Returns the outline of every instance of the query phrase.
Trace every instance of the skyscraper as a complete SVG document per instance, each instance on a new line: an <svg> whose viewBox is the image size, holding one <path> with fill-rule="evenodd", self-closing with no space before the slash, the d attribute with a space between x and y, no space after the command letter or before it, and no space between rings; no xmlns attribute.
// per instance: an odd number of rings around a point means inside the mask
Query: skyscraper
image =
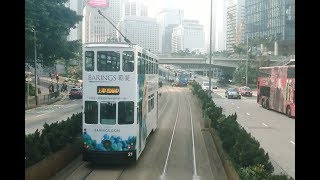
<svg viewBox="0 0 320 180"><path fill-rule="evenodd" d="M270 0L266 1L256 0L246 0L245 3L245 24L246 22L245 31L248 36L249 41L253 38L267 38L274 42L277 42L279 46L279 50L280 54L285 53L294 53L295 37L295 0ZM283 49L284 51L280 50Z"/></svg>
<svg viewBox="0 0 320 180"><path fill-rule="evenodd" d="M125 0L123 4L124 6L124 16L148 16L148 10L146 6L142 3L141 2L140 0L133 1Z"/></svg>
<svg viewBox="0 0 320 180"><path fill-rule="evenodd" d="M184 11L179 9L168 9L170 8L162 10L158 15L157 18L160 24L160 26L161 32L160 32L162 40L162 53L166 53L167 54L171 53L172 47L171 48L172 42L171 43L172 38L173 28L178 26L183 22L184 18Z"/></svg>
<svg viewBox="0 0 320 180"><path fill-rule="evenodd" d="M199 50L201 52L205 52L205 46L204 29L203 25L200 25L198 20L184 20L182 24L174 28L173 27L171 50L173 52L177 52L181 50L189 49L190 52L195 50Z"/></svg>
<svg viewBox="0 0 320 180"><path fill-rule="evenodd" d="M237 45L240 43L244 43L244 0L231 0L227 2L226 11L227 14L226 19L226 45L227 51L233 51L233 45Z"/></svg>
<svg viewBox="0 0 320 180"><path fill-rule="evenodd" d="M83 11L83 22L82 33L83 31L82 37L82 41L83 43L94 42L100 42L113 41L117 39L117 30L103 17L98 13L98 9L100 9L103 14L116 26L118 26L121 19L122 11L122 9L121 0L108 0L108 6L103 8L92 7L88 5L86 5Z"/></svg>
<svg viewBox="0 0 320 180"><path fill-rule="evenodd" d="M123 20L120 24L120 30L124 35L127 39L129 39L132 43L137 44L151 51L151 52L158 53L160 52L160 28L155 18L139 16L125 16Z"/></svg>
<svg viewBox="0 0 320 180"><path fill-rule="evenodd" d="M82 0L68 0L65 5L72 10L76 12L77 15L82 15L83 13L84 4ZM76 40L80 40L82 36L82 21L80 21L79 24L76 24L76 28L74 28L70 29L70 32L68 36L67 37L68 40L71 41Z"/></svg>

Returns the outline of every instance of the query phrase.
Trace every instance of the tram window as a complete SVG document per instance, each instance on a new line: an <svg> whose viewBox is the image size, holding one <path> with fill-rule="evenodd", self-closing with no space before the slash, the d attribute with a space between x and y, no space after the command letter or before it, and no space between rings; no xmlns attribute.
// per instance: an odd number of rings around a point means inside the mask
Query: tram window
<svg viewBox="0 0 320 180"><path fill-rule="evenodd" d="M155 63L151 62L151 74L155 74L154 71L154 64Z"/></svg>
<svg viewBox="0 0 320 180"><path fill-rule="evenodd" d="M118 124L133 124L134 122L134 102L132 101L120 101L118 105Z"/></svg>
<svg viewBox="0 0 320 180"><path fill-rule="evenodd" d="M94 69L94 52L92 51L86 51L85 54L85 71L93 71Z"/></svg>
<svg viewBox="0 0 320 180"><path fill-rule="evenodd" d="M85 101L85 108L84 112L85 116L85 123L88 124L97 124L98 122L98 103L95 101Z"/></svg>
<svg viewBox="0 0 320 180"><path fill-rule="evenodd" d="M139 58L139 60L138 60L140 64L139 66L140 68L140 73L138 74L145 74L145 62L143 58Z"/></svg>
<svg viewBox="0 0 320 180"><path fill-rule="evenodd" d="M159 71L158 67L158 64L156 64L156 73L157 75Z"/></svg>
<svg viewBox="0 0 320 180"><path fill-rule="evenodd" d="M150 112L153 108L154 110L154 94L153 94L149 96L148 97L149 100L148 101L148 112Z"/></svg>
<svg viewBox="0 0 320 180"><path fill-rule="evenodd" d="M148 112L152 111L151 110L151 100L148 100Z"/></svg>
<svg viewBox="0 0 320 180"><path fill-rule="evenodd" d="M142 74L142 66L143 68L142 63L142 58L139 57L138 60L138 74Z"/></svg>
<svg viewBox="0 0 320 180"><path fill-rule="evenodd" d="M131 51L124 51L122 54L122 58L123 62L122 60L123 70L125 72L133 72L134 70L134 53Z"/></svg>
<svg viewBox="0 0 320 180"><path fill-rule="evenodd" d="M151 63L152 64L149 60L148 63L148 74L152 74L151 67L152 69L152 67Z"/></svg>
<svg viewBox="0 0 320 180"><path fill-rule="evenodd" d="M98 71L119 71L120 69L120 54L119 52L111 51L98 51L97 58L97 67Z"/></svg>
<svg viewBox="0 0 320 180"><path fill-rule="evenodd" d="M104 102L100 103L100 123L103 124L113 125L116 124L116 103L114 102Z"/></svg>
<svg viewBox="0 0 320 180"><path fill-rule="evenodd" d="M144 59L145 70L145 74L148 74L148 61Z"/></svg>
<svg viewBox="0 0 320 180"><path fill-rule="evenodd" d="M154 98L152 98L151 101L151 109L154 109Z"/></svg>

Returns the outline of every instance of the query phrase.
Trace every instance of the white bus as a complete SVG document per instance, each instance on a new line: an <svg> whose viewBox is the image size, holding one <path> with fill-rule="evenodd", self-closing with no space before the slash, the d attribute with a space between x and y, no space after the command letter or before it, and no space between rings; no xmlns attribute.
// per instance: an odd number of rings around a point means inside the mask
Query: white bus
<svg viewBox="0 0 320 180"><path fill-rule="evenodd" d="M103 163L126 163L135 162L141 154L146 144L147 137L157 128L158 114L158 57L154 54L137 45L131 45L124 43L88 43L83 45L83 139L84 146L83 153L83 160L88 162Z"/></svg>

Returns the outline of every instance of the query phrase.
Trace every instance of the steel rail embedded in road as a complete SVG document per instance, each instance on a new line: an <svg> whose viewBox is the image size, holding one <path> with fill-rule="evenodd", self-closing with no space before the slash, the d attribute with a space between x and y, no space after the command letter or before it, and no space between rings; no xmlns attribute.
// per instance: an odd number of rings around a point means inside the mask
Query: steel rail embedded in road
<svg viewBox="0 0 320 180"><path fill-rule="evenodd" d="M189 107L190 118L191 128L192 136L192 140L193 156L193 167L194 167L193 172L193 174L194 172L193 177L196 178L198 177L197 173L196 162L195 152L194 139L193 123L191 108L190 102L188 97L187 99Z"/></svg>
<svg viewBox="0 0 320 180"><path fill-rule="evenodd" d="M171 149L171 147L174 135L177 122L179 116L180 106L180 95L179 98L179 102L177 114L173 130L169 146L167 155L165 163L163 170L163 172L161 176L161 180L162 178L163 180L166 173L166 169L169 156Z"/></svg>

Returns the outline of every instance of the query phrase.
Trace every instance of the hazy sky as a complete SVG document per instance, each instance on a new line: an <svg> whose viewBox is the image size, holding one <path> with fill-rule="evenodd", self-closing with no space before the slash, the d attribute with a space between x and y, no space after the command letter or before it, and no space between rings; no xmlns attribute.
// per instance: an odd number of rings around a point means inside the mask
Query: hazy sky
<svg viewBox="0 0 320 180"><path fill-rule="evenodd" d="M165 8L169 8L182 9L184 10L185 18L190 19L198 19L201 23L205 24L203 23L209 24L210 16L210 0L141 0L144 4L148 6L150 16L153 16L162 9Z"/></svg>
<svg viewBox="0 0 320 180"><path fill-rule="evenodd" d="M205 27L206 37L209 31L210 19L210 0L141 0L141 2L147 6L148 6L148 10L149 16L154 17L161 10L165 8L183 9L184 11L184 15L185 19L194 19L199 20L200 24L204 25Z"/></svg>

